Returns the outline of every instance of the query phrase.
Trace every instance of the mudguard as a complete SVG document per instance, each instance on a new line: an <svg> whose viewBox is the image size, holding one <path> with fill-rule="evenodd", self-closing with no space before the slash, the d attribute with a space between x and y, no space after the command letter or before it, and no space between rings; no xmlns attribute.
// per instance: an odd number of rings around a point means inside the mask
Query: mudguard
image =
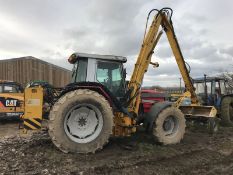
<svg viewBox="0 0 233 175"><path fill-rule="evenodd" d="M59 97L59 98L68 92L79 89L89 89L97 92L104 96L109 103L115 111L121 112L129 116L129 117L133 117L128 111L126 107L125 109L122 105L122 104L110 90L109 92L109 89L100 83L96 82L79 82L77 83L71 83L66 86L62 91Z"/></svg>
<svg viewBox="0 0 233 175"><path fill-rule="evenodd" d="M154 122L160 112L168 107L170 107L172 104L172 102L165 101L163 102L159 102L154 104L151 108L149 112L145 114L145 116L143 124L147 131L150 132L152 131Z"/></svg>
<svg viewBox="0 0 233 175"><path fill-rule="evenodd" d="M232 97L233 99L233 94L228 94L221 97L221 103L223 99L223 98L228 97Z"/></svg>

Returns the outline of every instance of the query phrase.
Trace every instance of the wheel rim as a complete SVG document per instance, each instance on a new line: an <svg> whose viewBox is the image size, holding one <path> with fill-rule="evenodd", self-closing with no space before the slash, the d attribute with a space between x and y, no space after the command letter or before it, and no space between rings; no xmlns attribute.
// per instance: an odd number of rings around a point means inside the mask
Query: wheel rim
<svg viewBox="0 0 233 175"><path fill-rule="evenodd" d="M99 109L94 106L90 104L80 104L82 105L77 105L70 109L68 113L66 114L64 122L64 128L65 132L70 139L75 142L80 143L87 143L92 141L96 139L99 135L102 130L103 126L103 118L101 113Z"/></svg>
<svg viewBox="0 0 233 175"><path fill-rule="evenodd" d="M163 129L164 131L166 136L172 135L176 133L178 131L179 125L178 119L174 116L168 116L164 121L163 125Z"/></svg>

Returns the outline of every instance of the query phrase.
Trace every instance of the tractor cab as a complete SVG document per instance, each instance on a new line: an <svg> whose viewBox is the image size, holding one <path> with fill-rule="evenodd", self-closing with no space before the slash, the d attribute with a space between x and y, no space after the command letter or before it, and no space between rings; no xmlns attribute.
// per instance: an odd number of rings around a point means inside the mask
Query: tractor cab
<svg viewBox="0 0 233 175"><path fill-rule="evenodd" d="M106 87L113 94L117 97L123 97L125 93L126 89L126 82L125 80L126 76L126 72L123 66L123 63L126 63L127 59L126 58L121 56L105 55L90 54L82 53L73 53L69 58L69 62L75 66L73 66L72 75L72 83L81 82L95 82L100 83Z"/></svg>
<svg viewBox="0 0 233 175"><path fill-rule="evenodd" d="M217 107L219 107L221 101L221 97L224 95L228 94L228 90L226 82L227 82L227 80L223 78L219 77L201 77L203 78L198 78L194 79L194 85L196 89L196 94L200 97L203 104L209 105L213 105Z"/></svg>

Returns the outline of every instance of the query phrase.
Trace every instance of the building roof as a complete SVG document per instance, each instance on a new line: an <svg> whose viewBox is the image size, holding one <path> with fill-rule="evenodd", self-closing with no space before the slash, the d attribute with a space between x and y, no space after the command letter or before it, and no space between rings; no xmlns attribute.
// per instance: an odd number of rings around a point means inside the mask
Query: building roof
<svg viewBox="0 0 233 175"><path fill-rule="evenodd" d="M31 56L27 56L23 57L15 58L0 60L0 63L3 62L20 61L18 60L34 60L42 63L48 65L50 65L56 68L61 69L65 71L71 72L71 71L67 69L56 65L45 61L35 57ZM66 61L68 60L63 60Z"/></svg>
<svg viewBox="0 0 233 175"><path fill-rule="evenodd" d="M81 53L75 52L77 53L73 53L77 56L75 57L88 58L92 58L106 60L111 60L125 63L126 61L127 63L127 58L122 56L108 55L92 54L85 53Z"/></svg>

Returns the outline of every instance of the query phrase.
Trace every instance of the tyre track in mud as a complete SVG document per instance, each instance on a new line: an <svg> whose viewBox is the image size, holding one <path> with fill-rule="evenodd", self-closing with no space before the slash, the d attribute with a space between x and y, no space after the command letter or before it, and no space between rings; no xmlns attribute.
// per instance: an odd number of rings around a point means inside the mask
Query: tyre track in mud
<svg viewBox="0 0 233 175"><path fill-rule="evenodd" d="M155 151L152 155L148 154L144 156L130 156L122 160L113 162L106 165L98 166L91 169L93 170L86 171L88 175L94 173L99 174L152 174L211 174L232 174L233 170L233 142L232 131L226 133L224 131L218 135L212 137L205 133L196 133L204 136L205 137L199 140L208 140L204 142L190 143L192 144L186 143L181 144L172 146L164 147L160 153L156 154ZM226 137L227 138L222 137L223 135L230 136L230 138ZM192 138L195 133L191 133ZM226 152L226 147L229 150ZM199 137L195 135L194 138ZM168 154L166 156L166 150ZM224 145L227 144L227 147Z"/></svg>
<svg viewBox="0 0 233 175"><path fill-rule="evenodd" d="M88 173L105 174L117 173L122 174L190 174L188 173L197 174L207 174L207 172L217 173L218 174L222 172L224 174L231 174L233 166L233 162L232 158L233 154L225 157L218 152L213 151L204 149L199 150L194 150L170 157L160 157L156 158L150 157L140 157L144 160L140 161L137 160L133 163L122 163L125 161L120 161L122 162L110 165L105 165L97 167L92 168L92 170L87 171ZM221 171L218 167L214 169L215 165L220 166L222 163Z"/></svg>
<svg viewBox="0 0 233 175"><path fill-rule="evenodd" d="M208 133L197 130L192 131L188 130L182 143L176 145L164 146L154 144L148 136L144 134L138 134L134 137L121 139L111 139L108 145L102 150L94 154L82 155L84 154L65 154L56 149L49 138L47 133L39 133L30 138L20 138L18 137L6 139L0 139L0 174L87 174L230 174L233 170L233 128L223 128L220 132L211 137Z"/></svg>

